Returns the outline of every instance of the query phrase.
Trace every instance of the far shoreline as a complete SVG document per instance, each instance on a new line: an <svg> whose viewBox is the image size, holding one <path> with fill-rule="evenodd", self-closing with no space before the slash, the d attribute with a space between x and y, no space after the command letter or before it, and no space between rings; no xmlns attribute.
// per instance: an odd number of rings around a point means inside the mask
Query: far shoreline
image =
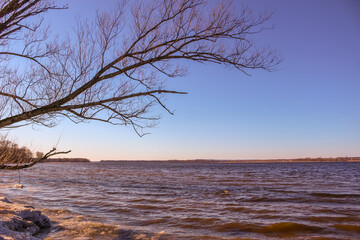
<svg viewBox="0 0 360 240"><path fill-rule="evenodd" d="M114 163L139 162L150 163L154 162L159 163L168 163L191 164L229 164L252 163L317 163L346 162L360 162L360 157L345 157L327 158L323 158L303 158L281 159L242 159L244 160L238 159L200 159L180 160L176 159L168 160L108 160L92 161L86 158L50 158L41 163Z"/></svg>
<svg viewBox="0 0 360 240"><path fill-rule="evenodd" d="M217 159L203 159L181 160L106 160L96 161L101 163L132 162L152 162L175 163L190 163L190 164L194 163L203 164L216 163L223 164L246 163L317 163L328 162L326 163L333 162L360 162L360 157L339 157L335 158L306 158L284 159L260 159L238 160L229 160L223 159L225 160Z"/></svg>

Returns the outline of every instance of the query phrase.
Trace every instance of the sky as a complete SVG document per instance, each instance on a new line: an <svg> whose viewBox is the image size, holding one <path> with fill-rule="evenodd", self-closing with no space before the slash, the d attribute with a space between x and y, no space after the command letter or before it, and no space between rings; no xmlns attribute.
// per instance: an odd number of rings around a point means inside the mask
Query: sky
<svg viewBox="0 0 360 240"><path fill-rule="evenodd" d="M59 150L73 150L65 157L83 157L93 161L106 160L157 160L180 159L256 159L316 157L360 156L360 2L356 0L306 0L300 1L290 0L235 0L234 5L239 8L243 3L256 11L270 10L274 12L271 21L275 27L262 33L256 38L259 43L270 46L278 50L284 59L275 72L269 72L258 70L249 72L251 76L245 75L239 71L212 64L189 64L188 74L184 77L170 80L167 84L168 88L181 91L188 91L188 95L169 95L165 104L176 113L170 116L166 111L158 110L163 117L157 126L148 130L149 134L140 138L130 127L114 126L98 122L75 124L65 120L53 128L29 126L11 130L8 134L11 139L36 151L47 152L56 144ZM74 1L62 0L58 3L68 3L69 9L50 14L46 18L51 26L60 32L71 31L76 16L92 18L97 8L109 7L115 1L80 0Z"/></svg>

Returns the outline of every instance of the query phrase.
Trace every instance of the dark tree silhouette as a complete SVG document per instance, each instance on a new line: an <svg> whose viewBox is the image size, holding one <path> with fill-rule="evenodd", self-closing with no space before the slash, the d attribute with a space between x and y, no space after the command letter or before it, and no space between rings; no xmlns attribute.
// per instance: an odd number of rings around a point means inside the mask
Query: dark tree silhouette
<svg viewBox="0 0 360 240"><path fill-rule="evenodd" d="M40 124L52 127L65 117L77 123L88 120L95 120L115 124L132 126L139 135L143 134L143 128L152 126L160 117L151 111L155 105L159 105L172 114L164 103L164 96L170 94L186 94L175 90L167 89L164 84L166 79L184 76L186 69L183 61L220 64L238 69L246 74L249 69L262 69L270 71L280 62L280 58L273 50L256 45L253 37L268 27L268 21L271 14L263 13L255 13L247 7L235 10L229 1L182 0L128 1L121 1L108 12L99 12L93 23L79 20L77 24L76 37L69 37L61 42L50 36L41 18L44 13L58 8L53 2L44 0L2 0L0 14L0 128L17 127L26 124Z"/></svg>
<svg viewBox="0 0 360 240"><path fill-rule="evenodd" d="M56 152L56 148L53 148L52 150L45 154L38 152L34 155L27 147L20 147L15 143L6 139L6 137L0 137L0 170L16 170L31 167L38 163L43 161L52 156L60 154L65 154L71 151L63 152Z"/></svg>

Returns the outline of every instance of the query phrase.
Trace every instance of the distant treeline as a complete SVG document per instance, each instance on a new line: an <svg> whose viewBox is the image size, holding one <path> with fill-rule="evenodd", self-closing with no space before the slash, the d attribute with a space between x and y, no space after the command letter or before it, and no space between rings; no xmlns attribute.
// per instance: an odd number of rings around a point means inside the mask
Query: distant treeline
<svg viewBox="0 0 360 240"><path fill-rule="evenodd" d="M46 159L44 162L48 163L49 162L90 162L90 160L85 158L48 158L50 159Z"/></svg>
<svg viewBox="0 0 360 240"><path fill-rule="evenodd" d="M360 157L344 157L328 158L324 158L320 157L318 158L306 158L284 159L262 159L240 160L230 160L208 159L204 159L182 160L170 160L160 161L156 160L154 161L150 161L138 160L141 162L154 162L185 163L277 163L298 162L360 162ZM102 160L101 162L127 162L129 161L123 160ZM135 160L128 160L131 161L137 161Z"/></svg>
<svg viewBox="0 0 360 240"><path fill-rule="evenodd" d="M360 162L360 157L344 157L328 158L324 158L320 157L318 158L307 158L285 159L262 159L240 160L217 160L205 159L183 160L169 160L169 162L175 162L204 163L269 163L271 162L276 163L297 162Z"/></svg>

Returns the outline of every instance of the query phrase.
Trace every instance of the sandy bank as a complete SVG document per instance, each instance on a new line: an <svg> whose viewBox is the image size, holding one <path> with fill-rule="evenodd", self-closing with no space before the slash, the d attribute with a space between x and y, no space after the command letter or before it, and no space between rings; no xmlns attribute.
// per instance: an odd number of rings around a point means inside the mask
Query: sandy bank
<svg viewBox="0 0 360 240"><path fill-rule="evenodd" d="M115 239L120 240L157 240L174 239L174 238L162 232L156 233L148 232L115 225L110 225L99 222L89 221L86 216L78 215L66 210L57 210L45 209L40 211L31 206L14 202L4 197L0 197L0 240L39 240L43 239L50 240L63 240L67 239L84 240L100 239L105 240Z"/></svg>

